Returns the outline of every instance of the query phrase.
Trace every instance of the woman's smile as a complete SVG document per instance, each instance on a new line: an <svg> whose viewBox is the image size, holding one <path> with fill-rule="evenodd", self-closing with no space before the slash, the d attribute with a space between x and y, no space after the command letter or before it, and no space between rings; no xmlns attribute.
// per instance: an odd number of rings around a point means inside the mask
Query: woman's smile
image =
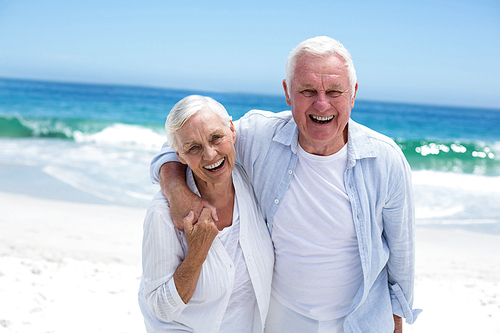
<svg viewBox="0 0 500 333"><path fill-rule="evenodd" d="M205 169L209 171L216 171L222 168L224 165L225 158L223 158L219 160L219 161L209 165L202 167Z"/></svg>

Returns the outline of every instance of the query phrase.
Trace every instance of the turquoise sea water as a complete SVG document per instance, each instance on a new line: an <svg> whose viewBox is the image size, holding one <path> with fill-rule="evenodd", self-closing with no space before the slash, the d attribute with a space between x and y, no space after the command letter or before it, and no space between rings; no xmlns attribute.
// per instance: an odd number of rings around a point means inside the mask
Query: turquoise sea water
<svg viewBox="0 0 500 333"><path fill-rule="evenodd" d="M283 96L273 96L237 93L223 93L122 86L75 84L20 80L0 79L0 166L10 170L15 166L32 167L73 187L113 203L144 207L158 188L149 182L149 162L165 140L163 125L169 110L180 99L190 94L200 94L210 96L222 103L235 121L250 109L261 109L277 112L288 109ZM354 120L391 137L400 145L413 170L418 224L459 226L465 228L487 230L500 233L500 214L497 209L500 205L500 110L413 105L364 101L360 95L351 114Z"/></svg>

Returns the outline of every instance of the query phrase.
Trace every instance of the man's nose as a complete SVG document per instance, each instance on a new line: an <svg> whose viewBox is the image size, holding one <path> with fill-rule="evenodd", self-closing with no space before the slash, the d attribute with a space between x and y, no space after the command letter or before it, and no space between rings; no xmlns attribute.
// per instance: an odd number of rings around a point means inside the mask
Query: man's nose
<svg viewBox="0 0 500 333"><path fill-rule="evenodd" d="M325 92L323 91L319 91L316 96L316 98L314 104L316 110L320 112L326 111L326 110L330 108L330 104L327 96Z"/></svg>

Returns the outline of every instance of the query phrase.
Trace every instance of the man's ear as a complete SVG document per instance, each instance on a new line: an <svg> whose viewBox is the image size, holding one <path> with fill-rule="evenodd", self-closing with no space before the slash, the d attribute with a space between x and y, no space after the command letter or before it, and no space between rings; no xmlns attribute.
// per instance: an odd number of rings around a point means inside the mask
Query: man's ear
<svg viewBox="0 0 500 333"><path fill-rule="evenodd" d="M291 106L290 98L288 93L286 80L284 78L282 85L283 83L283 86L285 94L286 100L286 104L289 106Z"/></svg>
<svg viewBox="0 0 500 333"><path fill-rule="evenodd" d="M356 82L353 95L351 101L351 110L354 107L356 95L358 88L358 83Z"/></svg>

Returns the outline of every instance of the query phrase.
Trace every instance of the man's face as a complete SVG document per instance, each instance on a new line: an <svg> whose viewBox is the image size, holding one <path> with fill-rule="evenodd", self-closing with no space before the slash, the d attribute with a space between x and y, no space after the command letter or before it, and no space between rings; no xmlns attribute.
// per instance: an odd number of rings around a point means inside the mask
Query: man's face
<svg viewBox="0 0 500 333"><path fill-rule="evenodd" d="M301 56L297 62L294 75L291 81L290 92L288 94L286 82L283 81L287 103L291 107L293 116L299 130L299 142L302 148L309 153L319 155L330 155L340 150L347 141L347 125L354 102L357 85L353 96L350 86L346 67L342 58L336 56L321 58L313 57L306 54Z"/></svg>

